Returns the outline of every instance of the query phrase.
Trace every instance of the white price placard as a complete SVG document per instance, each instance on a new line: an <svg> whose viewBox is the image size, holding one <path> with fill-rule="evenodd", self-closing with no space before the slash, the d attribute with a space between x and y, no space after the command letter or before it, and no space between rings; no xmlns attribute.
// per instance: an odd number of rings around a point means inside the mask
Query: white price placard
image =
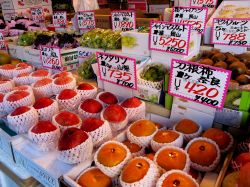
<svg viewBox="0 0 250 187"><path fill-rule="evenodd" d="M128 57L111 54L101 52L97 52L96 54L97 58L99 72L100 78L101 80L115 84L121 86L137 90L136 65L136 59L130 58Z"/></svg>
<svg viewBox="0 0 250 187"><path fill-rule="evenodd" d="M231 18L227 19L214 18L213 20L212 33L212 43L215 44L233 46L246 47L250 47L250 19L229 19Z"/></svg>
<svg viewBox="0 0 250 187"><path fill-rule="evenodd" d="M49 46L42 46L40 52L40 56L42 63L43 67L45 68L57 70L61 70L63 69L62 64L60 49L60 48Z"/></svg>
<svg viewBox="0 0 250 187"><path fill-rule="evenodd" d="M128 31L135 30L136 28L136 15L134 11L126 10L122 11L113 11L111 12L112 28L115 31Z"/></svg>
<svg viewBox="0 0 250 187"><path fill-rule="evenodd" d="M62 28L66 27L67 23L67 12L65 11L55 11L57 12L53 12L53 23L54 27L58 28Z"/></svg>
<svg viewBox="0 0 250 187"><path fill-rule="evenodd" d="M229 84L231 77L231 71L226 70L210 66L201 65L197 63L173 59L171 65L170 74L170 78L168 91L171 95L182 98L202 104L212 107L220 109L224 107L224 103Z"/></svg>
<svg viewBox="0 0 250 187"><path fill-rule="evenodd" d="M170 53L185 55L188 55L190 39L191 25L176 23L167 22L159 21L152 21L150 25L149 42L149 49L152 50L165 52Z"/></svg>
<svg viewBox="0 0 250 187"><path fill-rule="evenodd" d="M172 21L176 23L179 23L192 25L192 30L196 31L199 33L203 34L205 30L206 20L207 20L208 8L192 7L174 7L173 10L173 19Z"/></svg>
<svg viewBox="0 0 250 187"><path fill-rule="evenodd" d="M77 20L79 29L84 30L90 30L96 28L95 14L94 11L81 11L77 13Z"/></svg>
<svg viewBox="0 0 250 187"><path fill-rule="evenodd" d="M216 8L217 2L217 0L190 0L190 6L194 6L206 8Z"/></svg>
<svg viewBox="0 0 250 187"><path fill-rule="evenodd" d="M3 51L8 52L8 45L6 41L4 40L4 36L2 32L0 32L0 51Z"/></svg>
<svg viewBox="0 0 250 187"><path fill-rule="evenodd" d="M30 7L31 15L31 19L36 22L39 23L44 22L45 18L44 19L44 14L43 7L32 7L31 9Z"/></svg>

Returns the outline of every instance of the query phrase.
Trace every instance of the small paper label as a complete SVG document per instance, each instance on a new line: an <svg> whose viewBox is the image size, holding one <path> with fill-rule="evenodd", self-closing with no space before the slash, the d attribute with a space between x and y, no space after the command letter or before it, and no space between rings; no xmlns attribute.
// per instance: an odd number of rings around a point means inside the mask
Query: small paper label
<svg viewBox="0 0 250 187"><path fill-rule="evenodd" d="M216 8L217 2L217 0L190 0L190 6L195 6L205 8Z"/></svg>
<svg viewBox="0 0 250 187"><path fill-rule="evenodd" d="M94 11L81 11L77 13L77 17L78 25L79 29L84 30L90 30L96 28L95 14Z"/></svg>
<svg viewBox="0 0 250 187"><path fill-rule="evenodd" d="M55 11L57 12L53 12L53 23L54 27L58 28L62 28L66 27L67 21L67 15L66 11Z"/></svg>
<svg viewBox="0 0 250 187"><path fill-rule="evenodd" d="M203 65L192 62L185 61L173 59L171 65L170 74L169 89L169 93L172 95L212 107L221 109L224 105L224 102L228 88L229 83L231 76L231 71Z"/></svg>
<svg viewBox="0 0 250 187"><path fill-rule="evenodd" d="M45 68L57 70L62 70L62 63L61 59L60 48L53 47L49 46L42 46L40 52L40 57L42 61L42 66Z"/></svg>
<svg viewBox="0 0 250 187"><path fill-rule="evenodd" d="M136 16L134 11L132 11L126 10L128 11L113 11L111 12L112 26L113 31L128 31L135 30L136 28Z"/></svg>
<svg viewBox="0 0 250 187"><path fill-rule="evenodd" d="M137 89L136 63L136 59L131 58L123 56L119 56L117 55L99 52L96 53L97 59L100 78L101 80L115 84L132 89Z"/></svg>
<svg viewBox="0 0 250 187"><path fill-rule="evenodd" d="M39 23L40 23L44 22L45 18L44 20L44 15L43 8L41 7L34 7L30 9L31 11L31 19L36 22Z"/></svg>
<svg viewBox="0 0 250 187"><path fill-rule="evenodd" d="M3 51L8 52L8 45L6 41L4 40L4 36L2 32L0 32L0 51Z"/></svg>

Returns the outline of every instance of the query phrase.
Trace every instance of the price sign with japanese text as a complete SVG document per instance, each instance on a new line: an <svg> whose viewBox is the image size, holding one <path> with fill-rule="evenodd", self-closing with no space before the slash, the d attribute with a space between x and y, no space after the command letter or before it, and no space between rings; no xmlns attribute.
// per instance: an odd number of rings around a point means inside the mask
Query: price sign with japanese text
<svg viewBox="0 0 250 187"><path fill-rule="evenodd" d="M250 19L228 19L215 18L213 19L212 34L212 43L215 44L233 46L250 47Z"/></svg>
<svg viewBox="0 0 250 187"><path fill-rule="evenodd" d="M62 70L62 65L60 49L61 48L49 46L42 46L40 52L40 56L42 63L43 67L50 69L58 70Z"/></svg>
<svg viewBox="0 0 250 187"><path fill-rule="evenodd" d="M66 11L55 11L57 12L53 12L53 23L54 27L61 28L62 28L66 27L67 21L67 15Z"/></svg>
<svg viewBox="0 0 250 187"><path fill-rule="evenodd" d="M7 52L8 51L8 47L7 43L4 39L4 36L2 32L0 32L0 50L2 51L6 51Z"/></svg>
<svg viewBox="0 0 250 187"><path fill-rule="evenodd" d="M45 18L44 20L44 12L42 7L32 7L31 9L30 7L31 15L31 19L36 22L39 23L40 23L44 22Z"/></svg>
<svg viewBox="0 0 250 187"><path fill-rule="evenodd" d="M184 55L188 55L190 39L191 25L177 23L173 23L160 21L153 21L150 23L149 44L149 48L150 50L161 51L169 53L172 53Z"/></svg>
<svg viewBox="0 0 250 187"><path fill-rule="evenodd" d="M122 11L113 11L111 12L112 28L115 31L126 31L135 30L136 28L136 15L134 11L126 10Z"/></svg>
<svg viewBox="0 0 250 187"><path fill-rule="evenodd" d="M79 29L83 30L87 30L94 29L96 26L95 15L94 11L81 11L77 13L77 20L79 28Z"/></svg>
<svg viewBox="0 0 250 187"><path fill-rule="evenodd" d="M207 20L208 8L192 7L174 7L173 10L173 17L172 15L173 20L172 21L176 23L179 23L192 25L192 30L196 31L199 33L203 34L205 30L206 20Z"/></svg>
<svg viewBox="0 0 250 187"><path fill-rule="evenodd" d="M217 0L190 0L190 6L194 6L206 8L216 8L217 2Z"/></svg>
<svg viewBox="0 0 250 187"><path fill-rule="evenodd" d="M231 71L225 70L210 66L202 65L197 63L173 59L171 65L169 86L168 90L171 95L183 98L192 101L212 107L221 109L224 105L224 102L231 77Z"/></svg>
<svg viewBox="0 0 250 187"><path fill-rule="evenodd" d="M96 54L97 58L99 72L100 78L101 80L115 84L132 89L138 90L137 89L136 66L136 59L130 58L123 56L122 56L111 54L101 52L97 52Z"/></svg>

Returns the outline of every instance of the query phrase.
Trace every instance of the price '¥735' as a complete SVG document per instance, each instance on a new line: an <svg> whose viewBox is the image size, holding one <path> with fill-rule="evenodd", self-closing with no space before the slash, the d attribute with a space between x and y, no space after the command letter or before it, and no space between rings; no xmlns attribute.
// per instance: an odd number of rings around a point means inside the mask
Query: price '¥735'
<svg viewBox="0 0 250 187"><path fill-rule="evenodd" d="M40 52L40 55L42 62L43 67L56 70L60 70L62 69L62 65L60 52L60 48L56 48L48 46L43 46Z"/></svg>
<svg viewBox="0 0 250 187"><path fill-rule="evenodd" d="M215 8L217 4L217 0L190 0L190 6L193 6L207 8Z"/></svg>

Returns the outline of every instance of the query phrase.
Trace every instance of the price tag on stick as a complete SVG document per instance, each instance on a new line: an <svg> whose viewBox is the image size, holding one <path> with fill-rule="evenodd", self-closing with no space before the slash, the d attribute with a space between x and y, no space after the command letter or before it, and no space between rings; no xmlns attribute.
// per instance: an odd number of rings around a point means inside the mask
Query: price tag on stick
<svg viewBox="0 0 250 187"><path fill-rule="evenodd" d="M40 52L40 57L42 62L42 66L49 69L60 70L62 70L62 63L61 59L60 48L56 47L48 46L42 46Z"/></svg>
<svg viewBox="0 0 250 187"><path fill-rule="evenodd" d="M225 100L228 87L231 76L231 71L221 69L214 67L202 65L197 63L173 59L171 65L169 86L168 90L171 95L183 98L192 101L212 107L220 109L224 107L224 100Z"/></svg>
<svg viewBox="0 0 250 187"><path fill-rule="evenodd" d="M190 6L194 6L206 8L216 8L217 2L219 0L190 0Z"/></svg>
<svg viewBox="0 0 250 187"><path fill-rule="evenodd" d="M172 53L184 55L188 55L190 38L191 26L191 25L176 23L157 21L152 21L150 24L150 29L149 38L150 36L149 43L149 48L150 50L161 51L169 53Z"/></svg>
<svg viewBox="0 0 250 187"><path fill-rule="evenodd" d="M215 44L232 46L249 47L250 47L250 19L226 19L214 18L213 22L212 31L212 43Z"/></svg>
<svg viewBox="0 0 250 187"><path fill-rule="evenodd" d="M31 19L36 22L39 23L40 23L44 22L45 18L44 20L44 12L42 7L32 7L31 9L30 7L31 13Z"/></svg>
<svg viewBox="0 0 250 187"><path fill-rule="evenodd" d="M138 90L137 89L136 66L136 59L131 58L123 56L119 56L117 55L99 52L96 53L97 59L100 78L101 80L115 84L132 89Z"/></svg>
<svg viewBox="0 0 250 187"><path fill-rule="evenodd" d="M6 41L4 40L4 36L2 32L0 32L0 51L4 51L8 53L8 45Z"/></svg>
<svg viewBox="0 0 250 187"><path fill-rule="evenodd" d="M79 29L83 30L87 30L94 29L96 26L95 15L94 11L81 11L77 13L77 18Z"/></svg>
<svg viewBox="0 0 250 187"><path fill-rule="evenodd" d="M206 20L207 20L208 8L192 7L174 7L173 10L173 17L172 15L173 20L172 21L176 23L179 23L192 25L192 30L196 31L202 34L203 34L205 30Z"/></svg>
<svg viewBox="0 0 250 187"><path fill-rule="evenodd" d="M112 27L113 31L126 31L135 30L136 28L136 15L134 11L124 10L126 11L112 11L111 13Z"/></svg>
<svg viewBox="0 0 250 187"><path fill-rule="evenodd" d="M55 11L57 12L53 12L53 23L54 27L59 28L65 28L67 24L67 12L65 11Z"/></svg>

